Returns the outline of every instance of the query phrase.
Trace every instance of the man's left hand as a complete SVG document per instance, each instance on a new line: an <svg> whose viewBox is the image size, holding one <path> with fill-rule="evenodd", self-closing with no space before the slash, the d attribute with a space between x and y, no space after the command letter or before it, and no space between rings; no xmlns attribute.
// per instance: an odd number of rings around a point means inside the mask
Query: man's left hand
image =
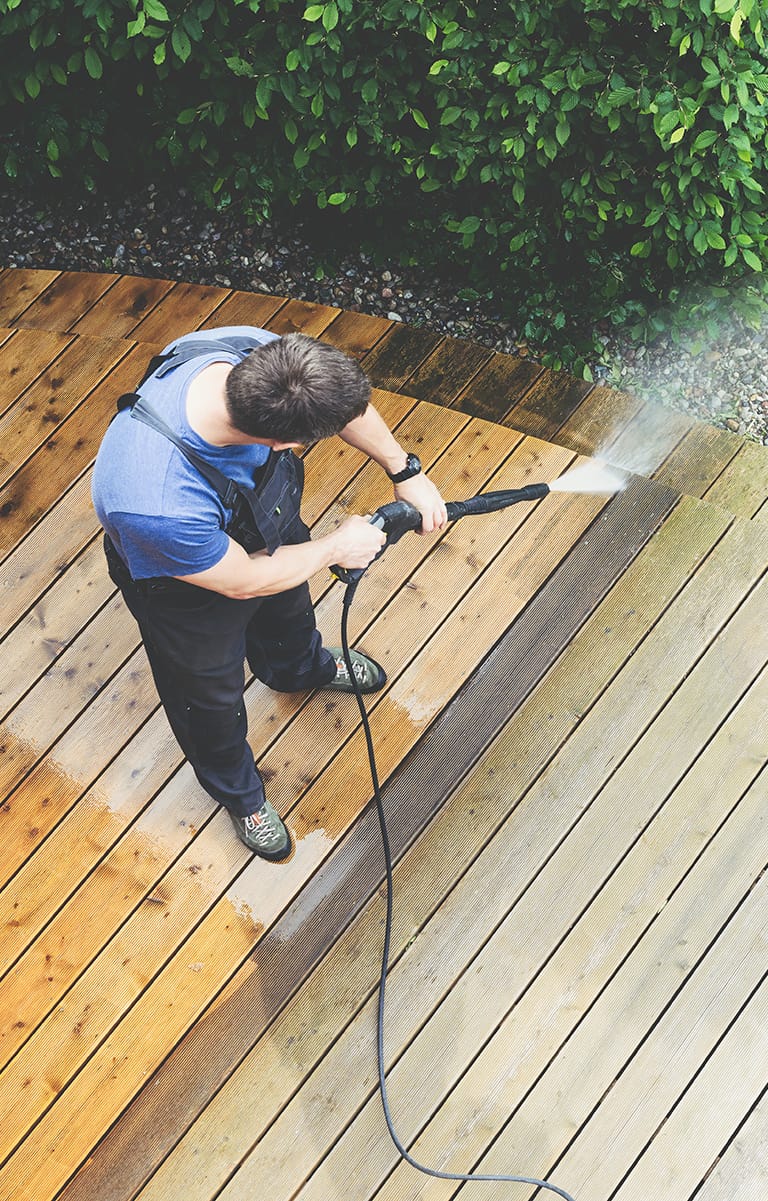
<svg viewBox="0 0 768 1201"><path fill-rule="evenodd" d="M394 491L396 499L405 501L417 508L422 516L422 526L419 532L424 534L433 532L444 527L448 520L446 507L439 491L424 473L396 485Z"/></svg>

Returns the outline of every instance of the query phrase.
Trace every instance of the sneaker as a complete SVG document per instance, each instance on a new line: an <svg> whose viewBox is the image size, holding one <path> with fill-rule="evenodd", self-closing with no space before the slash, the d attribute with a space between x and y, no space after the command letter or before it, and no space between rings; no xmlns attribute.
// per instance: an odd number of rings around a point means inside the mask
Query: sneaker
<svg viewBox="0 0 768 1201"><path fill-rule="evenodd" d="M353 650L350 654L354 675L361 693L371 693L382 689L387 681L386 673L377 662L361 653ZM336 661L336 677L328 684L324 685L324 690L337 690L352 693L354 690L344 658L342 648L327 648Z"/></svg>
<svg viewBox="0 0 768 1201"><path fill-rule="evenodd" d="M273 861L286 859L292 850L291 836L279 815L269 802L265 801L261 809L242 818L230 813L230 817L241 841L251 850L263 858Z"/></svg>

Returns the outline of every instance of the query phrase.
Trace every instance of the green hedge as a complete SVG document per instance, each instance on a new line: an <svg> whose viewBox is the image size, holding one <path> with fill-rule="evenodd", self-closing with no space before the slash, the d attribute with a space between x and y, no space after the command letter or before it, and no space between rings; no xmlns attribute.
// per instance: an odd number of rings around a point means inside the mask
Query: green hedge
<svg viewBox="0 0 768 1201"><path fill-rule="evenodd" d="M490 292L530 318L530 334L561 327L574 315L644 321L652 334L651 301L677 301L695 284L705 308L723 287L738 285L747 304L761 293L759 274L768 260L765 197L768 178L768 72L762 26L767 0L537 0L424 3L419 0L337 0L309 4L270 0L0 0L0 110L3 118L0 163L27 190L52 176L70 187L170 178L184 181L210 205L233 205L248 218L284 217L295 206L335 210L338 228L358 240L362 229L414 262L452 261L466 271L470 293Z"/></svg>

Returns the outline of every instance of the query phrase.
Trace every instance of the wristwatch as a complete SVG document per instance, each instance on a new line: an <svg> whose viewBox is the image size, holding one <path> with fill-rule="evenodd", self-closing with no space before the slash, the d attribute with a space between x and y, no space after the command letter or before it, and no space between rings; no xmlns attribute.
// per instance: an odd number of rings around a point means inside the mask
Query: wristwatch
<svg viewBox="0 0 768 1201"><path fill-rule="evenodd" d="M422 469L422 465L416 454L408 452L406 462L406 467L400 471L394 474L388 473L393 483L401 483L421 473Z"/></svg>

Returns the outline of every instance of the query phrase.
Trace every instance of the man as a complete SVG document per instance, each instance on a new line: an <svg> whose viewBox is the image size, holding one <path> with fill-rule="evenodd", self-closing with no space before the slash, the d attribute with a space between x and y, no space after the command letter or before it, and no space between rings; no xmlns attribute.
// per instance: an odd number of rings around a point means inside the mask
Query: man
<svg viewBox="0 0 768 1201"><path fill-rule="evenodd" d="M283 338L250 326L197 331L171 344L151 365L137 392L124 397L99 449L93 477L93 503L104 529L108 567L140 629L158 692L173 732L206 792L228 810L239 837L252 850L268 860L284 860L292 850L289 832L267 798L245 734L244 659L264 685L286 692L317 688L353 690L340 648L324 648L316 627L307 580L332 565L365 569L379 551L385 536L360 515L348 518L333 532L312 542L299 513L304 468L292 449L336 434L374 459L395 482L395 495L420 509L425 533L442 527L447 519L444 503L415 456L401 447L369 401L370 386L358 364L331 346L296 333ZM354 672L363 691L376 692L387 680L379 664L359 652L353 652Z"/></svg>

